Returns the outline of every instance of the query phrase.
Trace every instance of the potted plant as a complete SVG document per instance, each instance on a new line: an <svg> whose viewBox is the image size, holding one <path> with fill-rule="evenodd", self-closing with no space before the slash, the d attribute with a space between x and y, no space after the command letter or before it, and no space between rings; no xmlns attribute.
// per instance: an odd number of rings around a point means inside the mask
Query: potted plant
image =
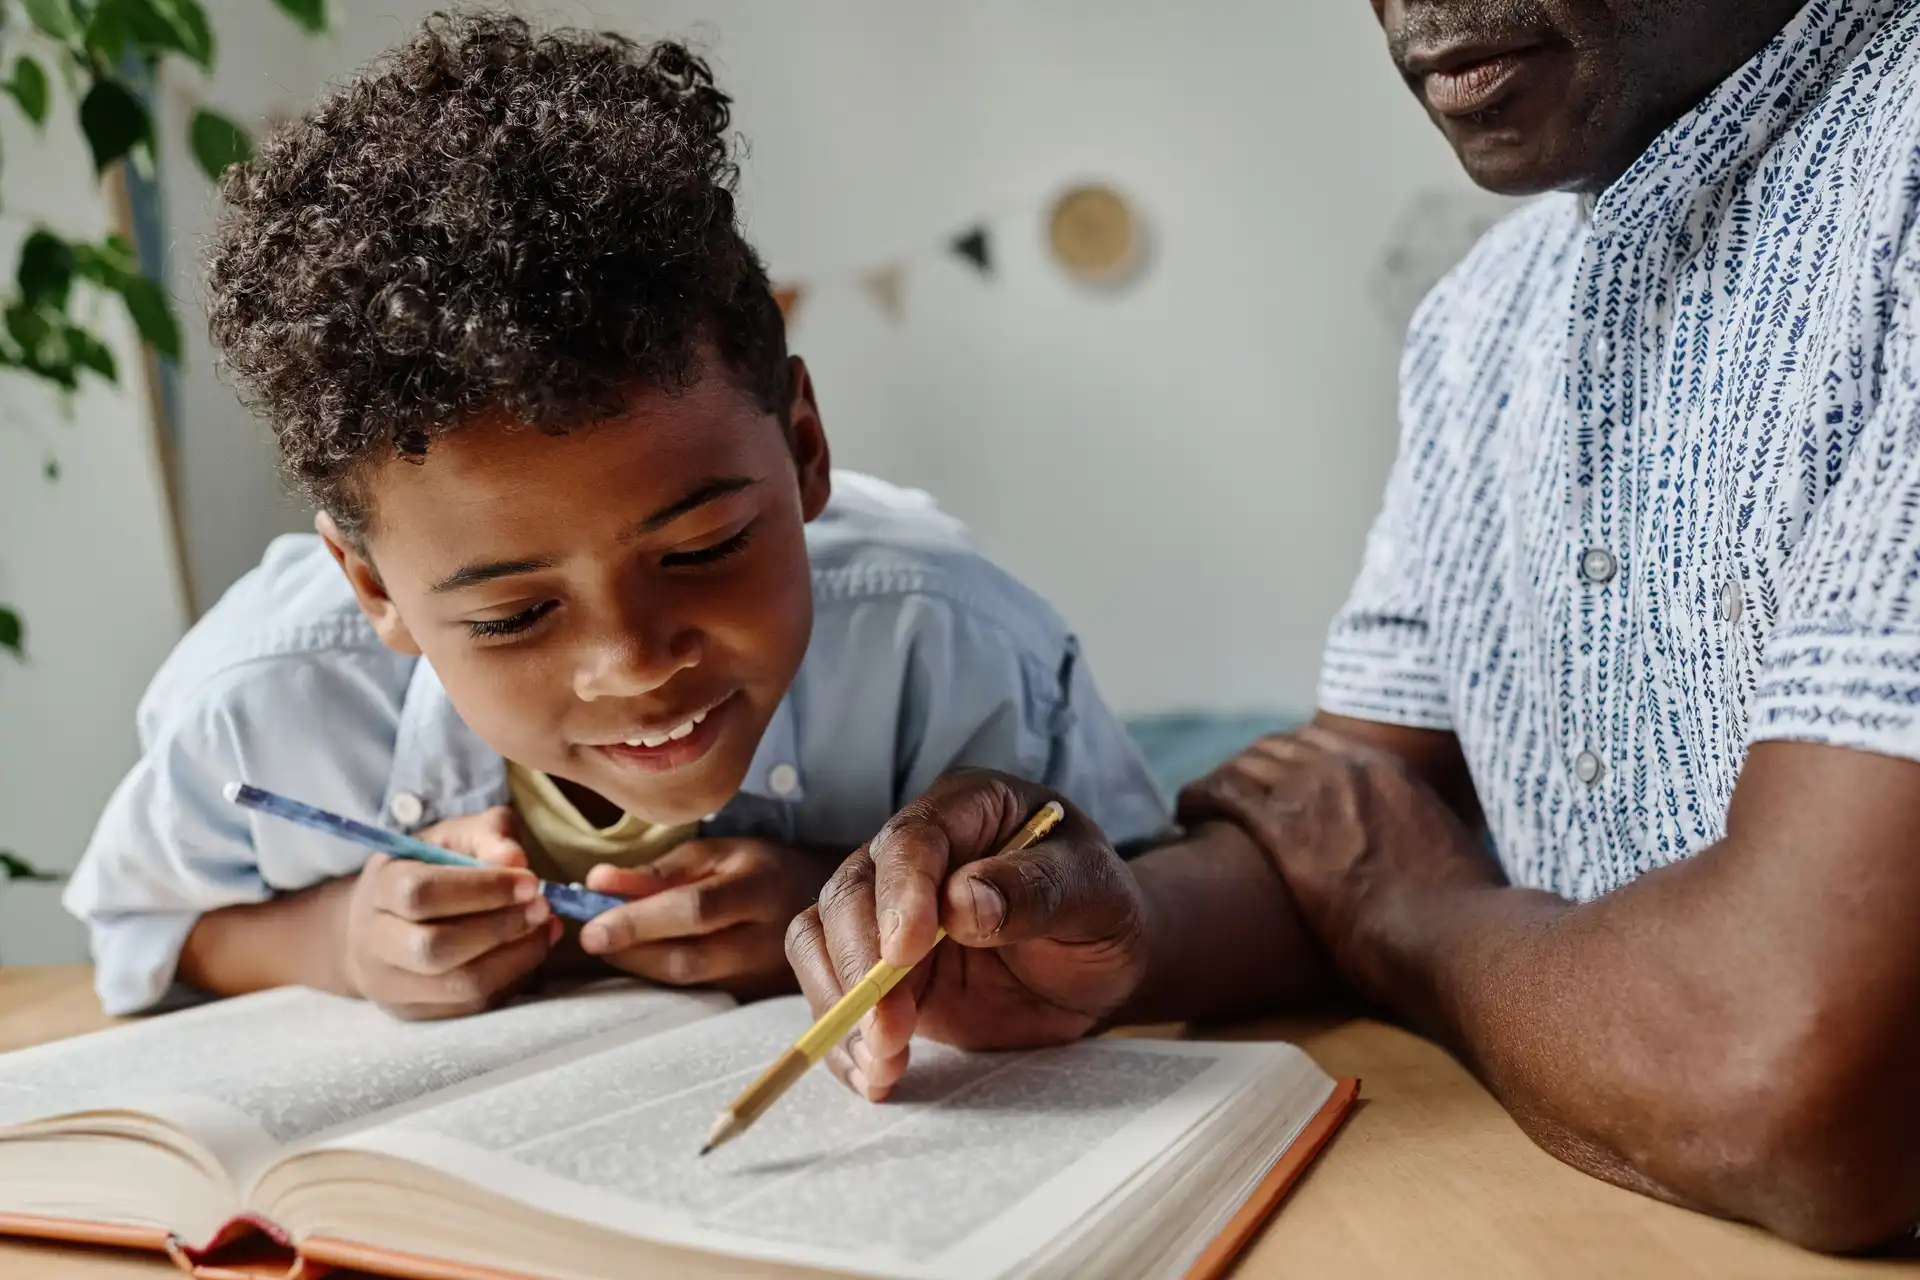
<svg viewBox="0 0 1920 1280"><path fill-rule="evenodd" d="M97 179L120 179L149 194L158 148L149 96L165 61L179 58L210 73L215 63L217 40L199 0L0 0L0 110L12 109L42 134L52 128L57 83L73 106L73 145L86 147ZM52 385L69 403L85 378L120 383L115 356L88 321L101 294L125 307L147 356L170 365L180 358L180 331L161 277L157 236L145 261L132 236L115 233L96 240L72 239L51 226L35 225L21 241L14 279L0 283L0 397L9 378L28 378ZM194 112L186 131L186 150L211 181L251 155L251 141L244 127L204 105ZM60 879L18 852L0 851L0 891L15 881L56 882ZM25 625L18 609L0 601L0 646L17 662L26 662ZM279 9L310 34L326 29L325 0L273 0ZM0 155L0 205L15 178ZM42 468L46 482L58 482L59 464L50 456Z"/></svg>

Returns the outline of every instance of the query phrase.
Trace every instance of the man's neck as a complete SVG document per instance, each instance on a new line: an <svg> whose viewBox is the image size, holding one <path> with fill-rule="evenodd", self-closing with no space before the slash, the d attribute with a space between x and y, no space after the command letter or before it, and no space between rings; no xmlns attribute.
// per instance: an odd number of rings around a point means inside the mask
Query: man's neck
<svg viewBox="0 0 1920 1280"><path fill-rule="evenodd" d="M1722 5L1699 5L1693 25L1670 34L1667 44L1682 51L1670 61L1665 75L1645 87L1650 98L1642 115L1642 124L1619 155L1593 175L1568 189L1588 197L1596 197L1621 178L1666 130L1685 117L1775 38L1807 4L1809 0L1730 0Z"/></svg>

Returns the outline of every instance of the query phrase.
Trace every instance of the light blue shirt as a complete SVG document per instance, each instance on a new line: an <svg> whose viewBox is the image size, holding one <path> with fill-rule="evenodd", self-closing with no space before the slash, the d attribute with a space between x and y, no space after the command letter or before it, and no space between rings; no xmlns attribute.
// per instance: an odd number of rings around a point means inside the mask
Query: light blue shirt
<svg viewBox="0 0 1920 1280"><path fill-rule="evenodd" d="M156 675L137 712L142 757L111 798L65 896L66 907L90 926L98 994L110 1014L147 1009L170 991L180 948L200 913L258 901L358 871L366 851L226 803L221 788L236 778L366 821L406 831L508 801L504 762L461 721L428 663L384 648L359 611L343 575L315 536L285 536L185 637ZM1169 812L1137 749L1099 696L1075 638L1051 607L978 553L962 527L923 495L855 474L835 473L833 501L807 531L815 594L814 630L802 666L760 744L740 792L703 831L854 849L948 768L988 766L1049 784L1071 797L1118 843L1152 838L1168 829Z"/></svg>
<svg viewBox="0 0 1920 1280"><path fill-rule="evenodd" d="M1781 738L1920 760L1920 148L1920 5L1913 0L1811 0L1768 45L1663 134L1597 201L1548 196L1498 226L1425 303L1410 332L1402 373L1402 448L1351 599L1333 626L1322 677L1320 705L1352 716L1456 733L1510 880L1578 899L1592 899L1722 839L1730 799L1751 745Z"/></svg>

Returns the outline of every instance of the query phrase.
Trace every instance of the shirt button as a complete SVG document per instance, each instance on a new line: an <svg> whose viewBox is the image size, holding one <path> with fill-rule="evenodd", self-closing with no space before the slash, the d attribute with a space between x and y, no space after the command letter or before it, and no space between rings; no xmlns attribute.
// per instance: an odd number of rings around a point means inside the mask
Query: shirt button
<svg viewBox="0 0 1920 1280"><path fill-rule="evenodd" d="M1606 583L1614 577L1617 570L1617 559L1604 548L1594 547L1584 552L1580 561L1580 575L1589 582L1597 585Z"/></svg>
<svg viewBox="0 0 1920 1280"><path fill-rule="evenodd" d="M425 808L423 801L418 795L408 792L398 792L389 801L389 812L393 819L404 827L411 828L424 818Z"/></svg>
<svg viewBox="0 0 1920 1280"><path fill-rule="evenodd" d="M797 789L799 782L797 771L792 764L785 763L773 765L768 774L768 786L778 796L784 797L791 794Z"/></svg>
<svg viewBox="0 0 1920 1280"><path fill-rule="evenodd" d="M1591 751L1582 751L1575 760L1575 773L1581 782L1590 786L1598 783L1604 775L1605 767L1600 758Z"/></svg>
<svg viewBox="0 0 1920 1280"><path fill-rule="evenodd" d="M1736 584L1731 581L1723 585L1719 595L1719 613L1722 620L1731 623L1738 621L1743 611L1743 602L1740 590Z"/></svg>

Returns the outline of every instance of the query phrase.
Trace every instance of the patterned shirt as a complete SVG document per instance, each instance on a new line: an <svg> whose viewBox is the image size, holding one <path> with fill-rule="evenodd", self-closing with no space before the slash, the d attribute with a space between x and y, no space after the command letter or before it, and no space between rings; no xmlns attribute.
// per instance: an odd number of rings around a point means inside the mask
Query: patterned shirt
<svg viewBox="0 0 1920 1280"><path fill-rule="evenodd" d="M1747 747L1758 740L1793 739L1920 759L1920 242L1920 5L1913 0L1813 0L1759 54L1660 137L1623 177L1594 200L1559 195L1533 203L1496 228L1427 300L1411 329L1402 370L1402 445L1353 595L1333 625L1322 676L1321 706L1338 714L1454 732L1463 745L1494 840L1513 882L1588 900L1717 841Z"/></svg>

